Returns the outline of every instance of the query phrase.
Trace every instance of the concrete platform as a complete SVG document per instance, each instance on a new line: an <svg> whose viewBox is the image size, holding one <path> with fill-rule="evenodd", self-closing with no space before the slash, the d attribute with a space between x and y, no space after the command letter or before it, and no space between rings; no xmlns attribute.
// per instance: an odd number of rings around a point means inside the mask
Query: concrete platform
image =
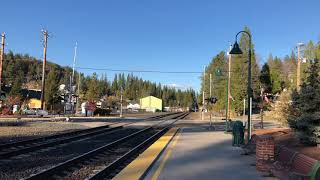
<svg viewBox="0 0 320 180"><path fill-rule="evenodd" d="M189 127L181 128L181 131L177 134L166 148L158 160L151 167L144 179L173 180L191 180L198 179L198 180L215 179L268 179L263 177L263 173L258 172L253 165L255 162L254 156L246 156L240 155L242 152L241 148L233 147L231 145L232 138L230 134L226 134L222 131L209 131L207 127L203 126L197 127Z"/></svg>

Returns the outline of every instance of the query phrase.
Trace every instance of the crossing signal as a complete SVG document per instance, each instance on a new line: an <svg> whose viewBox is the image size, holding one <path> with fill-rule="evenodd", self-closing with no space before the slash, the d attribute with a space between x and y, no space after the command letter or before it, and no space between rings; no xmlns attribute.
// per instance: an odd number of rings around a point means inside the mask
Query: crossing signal
<svg viewBox="0 0 320 180"><path fill-rule="evenodd" d="M218 99L215 97L210 97L206 99L205 99L208 103L215 104L216 103Z"/></svg>

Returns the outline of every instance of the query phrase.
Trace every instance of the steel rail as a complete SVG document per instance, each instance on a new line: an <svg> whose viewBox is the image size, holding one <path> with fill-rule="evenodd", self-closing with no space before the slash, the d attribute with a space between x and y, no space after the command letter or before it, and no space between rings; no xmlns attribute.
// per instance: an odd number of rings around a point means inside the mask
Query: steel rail
<svg viewBox="0 0 320 180"><path fill-rule="evenodd" d="M64 170L66 170L71 167L79 165L79 163L86 161L91 158L96 156L110 149L135 137L151 130L156 126L167 120L163 120L163 121L151 126L133 133L129 135L102 146L100 147L78 156L59 164L36 174L30 176L25 179L31 180L40 179L44 179L52 177L52 176L61 174ZM177 121L179 117L183 117L187 113L183 113L175 117L177 120L165 126L165 128L169 127Z"/></svg>

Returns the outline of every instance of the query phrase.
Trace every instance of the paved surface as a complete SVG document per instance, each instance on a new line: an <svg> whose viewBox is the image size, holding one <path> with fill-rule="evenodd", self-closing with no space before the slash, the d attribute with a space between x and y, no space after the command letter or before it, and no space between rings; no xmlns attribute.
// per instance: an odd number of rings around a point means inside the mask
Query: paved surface
<svg viewBox="0 0 320 180"><path fill-rule="evenodd" d="M190 127L182 128L181 132L172 140L170 144L158 160L151 169L145 178L145 179L174 180L192 180L197 179L199 180L214 179L268 179L261 176L264 174L256 171L255 166L252 166L255 162L254 156L246 156L240 155L243 151L239 148L230 146L232 138L230 134L225 134L221 131L211 131L207 130L207 127L201 126L197 127Z"/></svg>

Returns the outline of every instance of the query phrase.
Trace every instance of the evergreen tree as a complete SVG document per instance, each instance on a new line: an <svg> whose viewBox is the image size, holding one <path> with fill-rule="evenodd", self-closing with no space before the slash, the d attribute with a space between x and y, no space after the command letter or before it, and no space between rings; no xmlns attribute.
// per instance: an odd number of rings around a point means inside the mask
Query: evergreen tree
<svg viewBox="0 0 320 180"><path fill-rule="evenodd" d="M59 102L60 98L59 90L59 86L58 82L59 82L56 71L58 70L55 68L54 68L49 71L46 81L45 92L45 99L47 107L53 108L53 105Z"/></svg>
<svg viewBox="0 0 320 180"><path fill-rule="evenodd" d="M283 83L281 70L282 68L282 63L281 59L280 59L276 57L274 58L273 59L271 55L268 60L268 64L270 68L270 78L272 86L272 93L276 94L277 93L281 91L283 87L282 88Z"/></svg>
<svg viewBox="0 0 320 180"><path fill-rule="evenodd" d="M231 78L231 94L232 98L231 105L232 110L238 113L243 113L243 99L247 99L247 87L248 81L247 83L248 75L248 50L251 45L252 51L251 57L252 71L252 80L253 98L253 102L260 93L260 85L259 76L260 70L256 60L254 45L249 43L249 37L245 34L241 34L240 41L239 45L242 50L243 54L241 55L232 55ZM247 26L243 29L251 34L251 32Z"/></svg>
<svg viewBox="0 0 320 180"><path fill-rule="evenodd" d="M22 76L23 72L22 71L18 71L17 75L14 81L13 80L13 84L10 91L9 96L15 97L17 96L21 98L22 96L21 92L22 86L22 80L23 82L22 78L23 74Z"/></svg>
<svg viewBox="0 0 320 180"><path fill-rule="evenodd" d="M86 95L87 100L92 101L94 102L99 100L100 99L100 95L101 95L99 90L98 83L97 74L95 73L94 72L90 80L88 88L88 91Z"/></svg>
<svg viewBox="0 0 320 180"><path fill-rule="evenodd" d="M272 86L270 74L270 69L268 64L266 62L262 67L262 69L260 73L260 80L261 84L264 89L265 92L267 93L271 93L272 91Z"/></svg>
<svg viewBox="0 0 320 180"><path fill-rule="evenodd" d="M307 73L309 75L304 83L301 86L300 92L294 91L292 94L292 102L289 107L288 121L291 127L297 130L299 136L303 143L312 144L320 144L320 78L319 74L320 70L319 61L315 60L311 65Z"/></svg>
<svg viewBox="0 0 320 180"><path fill-rule="evenodd" d="M112 92L114 95L117 94L118 89L119 91L118 80L118 76L119 75L115 74L114 79L112 83L112 87L111 88Z"/></svg>

